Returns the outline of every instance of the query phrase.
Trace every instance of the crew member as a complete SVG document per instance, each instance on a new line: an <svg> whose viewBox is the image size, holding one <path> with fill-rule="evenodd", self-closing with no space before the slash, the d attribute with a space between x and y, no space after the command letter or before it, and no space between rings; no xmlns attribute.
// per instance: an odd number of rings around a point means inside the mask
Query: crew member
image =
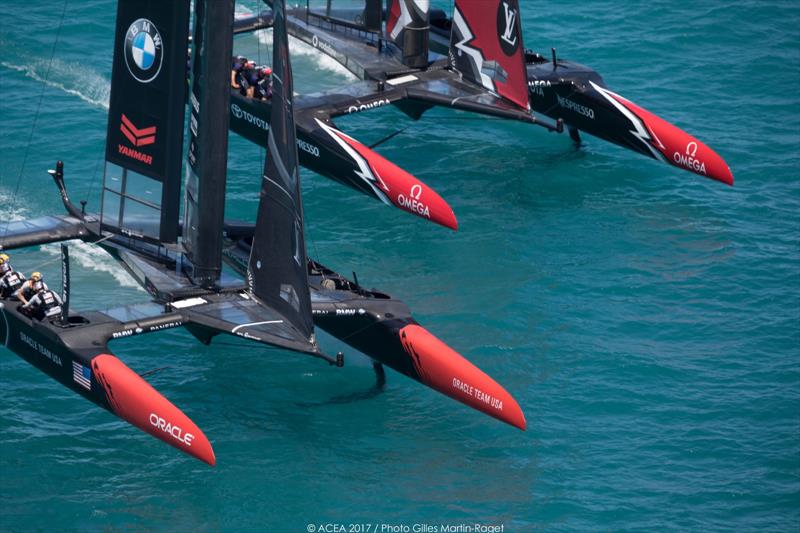
<svg viewBox="0 0 800 533"><path fill-rule="evenodd" d="M252 98L254 93L254 85L257 80L256 64L255 61L247 60L241 72L237 78L238 83L240 87L240 93L248 98Z"/></svg>
<svg viewBox="0 0 800 533"><path fill-rule="evenodd" d="M258 99L265 100L272 98L272 69L268 66L263 66L258 69L257 81L254 86L254 97Z"/></svg>
<svg viewBox="0 0 800 533"><path fill-rule="evenodd" d="M48 286L44 283L40 272L33 272L29 280L25 281L20 288L17 289L14 294L24 305L38 292L42 290L49 290Z"/></svg>
<svg viewBox="0 0 800 533"><path fill-rule="evenodd" d="M243 56L236 56L233 61L231 73L231 87L237 89L241 89L241 86L239 82L239 79L246 64L248 60Z"/></svg>
<svg viewBox="0 0 800 533"><path fill-rule="evenodd" d="M61 311L62 302L60 297L53 291L48 288L41 278L41 274L37 272L31 275L31 280L38 275L38 279L32 286L33 294L22 307L22 312L30 316L39 320L59 314Z"/></svg>
<svg viewBox="0 0 800 533"><path fill-rule="evenodd" d="M22 285L25 281L25 278L23 274L15 271L11 265L9 256L6 254L0 254L0 298L4 298L13 295Z"/></svg>

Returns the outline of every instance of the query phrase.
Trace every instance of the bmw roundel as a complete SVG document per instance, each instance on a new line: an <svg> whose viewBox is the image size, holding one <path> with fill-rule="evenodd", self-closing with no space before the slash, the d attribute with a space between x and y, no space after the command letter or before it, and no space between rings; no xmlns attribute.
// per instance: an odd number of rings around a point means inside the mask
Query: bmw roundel
<svg viewBox="0 0 800 533"><path fill-rule="evenodd" d="M127 30L124 48L125 61L130 74L137 80L143 83L149 83L157 77L161 69L163 54L163 45L161 36L156 27L152 22L144 18L140 18L133 22Z"/></svg>

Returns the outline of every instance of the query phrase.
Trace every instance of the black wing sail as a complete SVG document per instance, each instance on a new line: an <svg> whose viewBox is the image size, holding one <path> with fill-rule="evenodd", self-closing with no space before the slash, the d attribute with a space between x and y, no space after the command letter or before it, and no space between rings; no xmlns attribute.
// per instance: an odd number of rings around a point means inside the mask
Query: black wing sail
<svg viewBox="0 0 800 533"><path fill-rule="evenodd" d="M193 44L192 87L189 96L189 144L187 153L184 237L183 242L189 262L183 266L195 284L208 288L214 287L219 282L222 260L222 228L224 221L228 140L230 85L229 81L233 34L234 0L195 0L195 36Z"/></svg>
<svg viewBox="0 0 800 533"><path fill-rule="evenodd" d="M251 292L258 300L280 312L303 337L313 343L313 325L308 280L295 126L293 115L293 86L286 28L285 0L276 0L274 4L273 84L272 107L268 144L253 245L248 267L248 281Z"/></svg>
<svg viewBox="0 0 800 533"><path fill-rule="evenodd" d="M101 217L102 229L160 243L175 243L178 237L181 178L181 149L183 142L184 104L190 0L176 0L172 2L120 0L118 6L107 137L106 160Z"/></svg>
<svg viewBox="0 0 800 533"><path fill-rule="evenodd" d="M378 32L382 32L382 19L383 11L382 0L366 0L363 16L363 20L364 28L369 31Z"/></svg>

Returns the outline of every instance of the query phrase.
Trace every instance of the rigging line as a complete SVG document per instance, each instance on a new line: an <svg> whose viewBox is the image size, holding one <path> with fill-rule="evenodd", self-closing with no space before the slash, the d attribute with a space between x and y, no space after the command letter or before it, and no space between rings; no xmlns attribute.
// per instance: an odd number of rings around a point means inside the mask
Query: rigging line
<svg viewBox="0 0 800 533"><path fill-rule="evenodd" d="M315 257L316 257L315 261L319 261L319 254L318 250L316 246L316 242L309 234L309 241L311 241L311 244L314 250ZM321 278L323 281L327 279L324 271L320 270L320 274Z"/></svg>
<svg viewBox="0 0 800 533"><path fill-rule="evenodd" d="M54 56L58 45L68 3L68 0L64 0L64 3L54 43L51 52L50 58L45 76L44 81L41 85L41 89L34 117L19 173L14 191L11 200L13 204L12 210L18 207L17 197L28 156L33 135L36 130L36 126L38 119L45 89L46 88ZM9 227L11 221L9 216L3 234L4 239L7 235Z"/></svg>
<svg viewBox="0 0 800 533"><path fill-rule="evenodd" d="M93 190L95 185L97 181L97 173L101 159L100 155L97 158L95 167L90 185L89 193L86 198L92 198Z"/></svg>
<svg viewBox="0 0 800 533"><path fill-rule="evenodd" d="M316 241L314 240L308 227L305 223L305 211L303 214L303 226L305 231L305 235L310 243L314 251L315 258L311 258L316 261L320 261L319 253L316 245ZM321 271L321 277L324 281L326 278L324 271ZM307 262L308 261L309 257L306 257Z"/></svg>
<svg viewBox="0 0 800 533"><path fill-rule="evenodd" d="M99 244L116 236L118 235L111 233L110 234L103 238L96 241L89 243L94 245Z"/></svg>
<svg viewBox="0 0 800 533"><path fill-rule="evenodd" d="M257 38L257 52L259 67L262 63L261 58L261 53L262 43L263 45L261 38ZM259 6L259 0L255 0L254 4L255 4L253 13L257 15L260 13Z"/></svg>
<svg viewBox="0 0 800 533"><path fill-rule="evenodd" d="M274 69L274 65L271 64L270 55L270 51L274 49L274 32L272 45L267 44L266 40L262 42L261 38L257 38L257 52L258 62L257 69L264 65L269 66ZM259 150L261 157L261 168L265 170L269 151L265 146L262 150L259 146ZM259 1L256 0L254 13L258 14L261 12L259 8ZM264 50L265 57L262 61L262 46ZM263 29L262 32L266 33L268 29ZM274 70L273 71L273 76L275 75ZM270 133L271 131L271 123L270 125ZM272 84L270 81L270 87Z"/></svg>
<svg viewBox="0 0 800 533"><path fill-rule="evenodd" d="M247 343L246 345L248 350L257 349L271 350L282 349L274 345L267 345L263 344L253 345L253 343ZM213 346L217 347L220 346L224 346L233 347L241 349L245 345L244 343L240 344L230 342L215 340L213 342Z"/></svg>
<svg viewBox="0 0 800 533"><path fill-rule="evenodd" d="M355 335L360 333L385 321L386 320L379 320L379 321L365 325L365 326L347 335L337 339L343 342ZM240 348L242 347L242 344L238 344L224 341L215 341L214 344L216 346L230 346ZM271 345L264 346L253 346L264 349L273 349L276 347Z"/></svg>
<svg viewBox="0 0 800 533"><path fill-rule="evenodd" d="M385 319L382 319L375 322L370 323L359 329L347 335L340 338L336 337L341 341L344 342L351 337L360 333L385 321Z"/></svg>
<svg viewBox="0 0 800 533"><path fill-rule="evenodd" d="M374 143L369 146L370 149L373 149L381 145L407 130L411 126L407 126L390 134L381 139Z"/></svg>
<svg viewBox="0 0 800 533"><path fill-rule="evenodd" d="M257 50L258 64L259 68L262 64L261 54L262 50L262 44L266 49L266 43L258 36L256 36L257 46ZM262 174L266 165L267 151L266 147L262 150L260 145L258 149L260 154ZM254 13L256 14L260 13L259 6L259 0L255 0L254 5ZM262 36L267 30L261 30Z"/></svg>

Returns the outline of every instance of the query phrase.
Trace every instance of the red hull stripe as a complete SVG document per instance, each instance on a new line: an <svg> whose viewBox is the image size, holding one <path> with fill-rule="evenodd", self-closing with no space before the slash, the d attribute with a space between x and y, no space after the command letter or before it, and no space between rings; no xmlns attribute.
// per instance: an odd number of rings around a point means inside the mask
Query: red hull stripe
<svg viewBox="0 0 800 533"><path fill-rule="evenodd" d="M723 159L713 150L696 138L670 123L619 95L611 93L613 97L643 121L653 138L651 142L652 146L662 154L669 164L732 186L734 182L734 178L730 169Z"/></svg>
<svg viewBox="0 0 800 533"><path fill-rule="evenodd" d="M434 389L460 402L520 429L526 430L526 421L520 406L508 392L490 377L419 325L409 325L400 330L401 341L406 351L412 359L422 382Z"/></svg>
<svg viewBox="0 0 800 533"><path fill-rule="evenodd" d="M115 356L104 354L96 357L92 360L92 368L98 380L104 388L110 405L114 413L131 424L178 449L213 466L216 462L212 446L204 434L185 414Z"/></svg>
<svg viewBox="0 0 800 533"><path fill-rule="evenodd" d="M336 129L336 133L362 157L366 160L377 181L377 186L394 206L413 214L422 217L454 230L458 230L458 222L452 209L446 201L431 188L406 171L359 142Z"/></svg>

